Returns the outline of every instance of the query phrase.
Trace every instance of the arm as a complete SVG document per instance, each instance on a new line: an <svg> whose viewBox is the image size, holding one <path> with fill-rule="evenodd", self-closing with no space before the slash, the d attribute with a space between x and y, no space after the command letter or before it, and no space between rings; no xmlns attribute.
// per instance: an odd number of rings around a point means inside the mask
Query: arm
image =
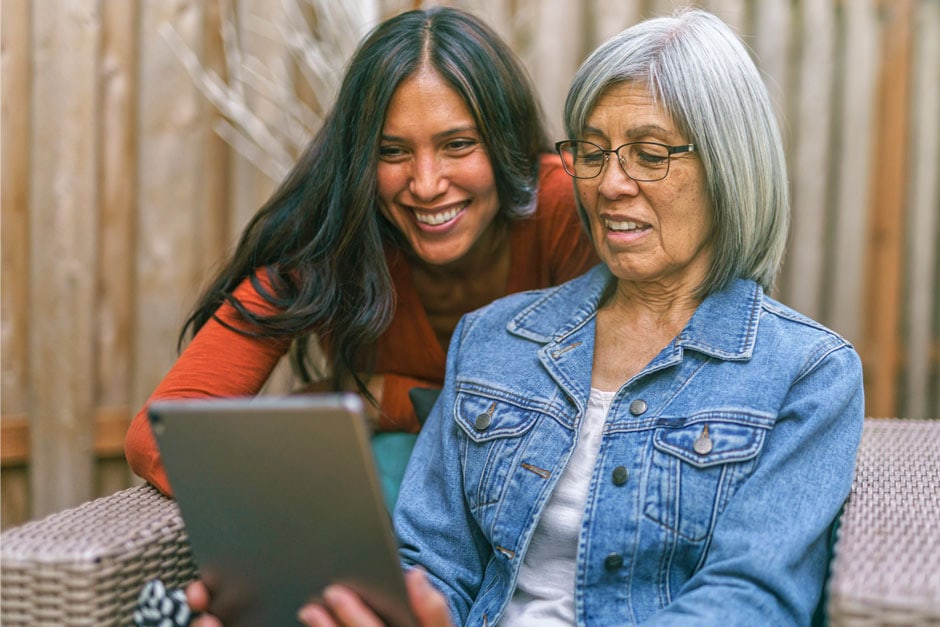
<svg viewBox="0 0 940 627"><path fill-rule="evenodd" d="M233 331L211 318L199 331L132 421L126 436L125 455L132 470L166 494L172 494L147 417L147 409L152 401L160 399L173 399L250 396L258 393L289 346L292 338L256 338ZM260 313L273 313L275 309L260 296L246 278L233 293L248 307ZM216 313L217 317L236 328L243 328L245 324L231 305L225 302ZM266 281L263 271L259 276Z"/></svg>
<svg viewBox="0 0 940 627"><path fill-rule="evenodd" d="M399 541L399 553L406 566L419 566L425 571L431 584L445 595L452 616L459 625L463 623L479 590L487 560L493 551L465 503L458 438L459 428L452 418L455 401L455 376L461 348L462 331L466 321L464 317L455 330L448 355L446 374L443 390L418 438L405 475L394 515L395 531ZM426 512L437 512L429 517Z"/></svg>
<svg viewBox="0 0 940 627"><path fill-rule="evenodd" d="M644 625L672 625L680 621L684 625L749 624L808 625L823 588L828 562L829 530L851 488L856 452L860 441L863 418L863 396L860 358L850 347L842 346L822 356L793 383L775 425L766 437L757 468L734 495L726 509L719 516L702 567L677 593L671 604Z"/></svg>

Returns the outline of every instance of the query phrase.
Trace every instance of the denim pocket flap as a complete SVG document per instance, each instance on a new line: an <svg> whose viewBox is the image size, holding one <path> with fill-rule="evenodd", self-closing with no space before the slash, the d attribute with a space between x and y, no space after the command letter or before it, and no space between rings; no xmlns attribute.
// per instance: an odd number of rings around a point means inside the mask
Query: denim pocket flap
<svg viewBox="0 0 940 627"><path fill-rule="evenodd" d="M537 412L514 405L505 401L466 393L458 393L456 405L456 419L461 428L472 441L483 442L499 438L517 437L528 431L535 423L539 415Z"/></svg>
<svg viewBox="0 0 940 627"><path fill-rule="evenodd" d="M659 428L654 436L654 445L658 450L675 456L697 467L703 468L724 463L745 461L754 458L761 449L768 428L763 426L711 419L704 419L675 428Z"/></svg>

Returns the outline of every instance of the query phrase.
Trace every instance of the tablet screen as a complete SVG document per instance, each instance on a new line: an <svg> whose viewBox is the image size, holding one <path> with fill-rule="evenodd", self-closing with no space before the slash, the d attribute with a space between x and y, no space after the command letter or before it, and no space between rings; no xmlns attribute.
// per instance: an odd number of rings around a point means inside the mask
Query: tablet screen
<svg viewBox="0 0 940 627"><path fill-rule="evenodd" d="M153 402L149 410L151 424L187 530L200 574L213 591L213 610L227 624L267 626L296 624L296 612L331 583L341 583L355 590L390 625L413 625L389 515L381 494L359 396L343 394Z"/></svg>

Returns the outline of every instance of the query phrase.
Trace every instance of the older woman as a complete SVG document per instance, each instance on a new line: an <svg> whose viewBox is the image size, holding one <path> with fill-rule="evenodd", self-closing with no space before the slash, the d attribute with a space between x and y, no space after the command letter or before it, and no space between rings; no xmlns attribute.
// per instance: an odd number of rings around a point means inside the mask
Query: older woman
<svg viewBox="0 0 940 627"><path fill-rule="evenodd" d="M569 139L557 144L603 266L560 287L508 297L465 317L452 335L444 389L414 451L394 518L404 563L422 567L434 589L410 575L417 613L423 618L443 598L454 622L474 625L809 624L823 589L830 529L849 490L864 413L860 359L845 339L768 297L784 250L788 219L787 178L780 137L762 80L743 45L723 21L695 10L638 24L607 41L585 61L573 81L564 112ZM330 588L324 607L306 607L303 616L311 624L358 620L363 609L344 589Z"/></svg>

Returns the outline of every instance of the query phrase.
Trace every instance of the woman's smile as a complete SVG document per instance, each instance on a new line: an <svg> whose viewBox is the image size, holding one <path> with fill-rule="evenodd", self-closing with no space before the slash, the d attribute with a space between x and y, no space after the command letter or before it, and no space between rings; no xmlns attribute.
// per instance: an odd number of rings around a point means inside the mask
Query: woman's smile
<svg viewBox="0 0 940 627"><path fill-rule="evenodd" d="M602 216L603 223L607 231L606 238L621 243L631 243L636 241L652 231L652 226L648 223L632 218L628 218L616 216Z"/></svg>
<svg viewBox="0 0 940 627"><path fill-rule="evenodd" d="M466 201L453 206L431 209L421 209L414 207L411 208L416 220L425 228L423 230L434 232L440 232L445 231L456 224L459 218L464 212L469 205L471 201Z"/></svg>

